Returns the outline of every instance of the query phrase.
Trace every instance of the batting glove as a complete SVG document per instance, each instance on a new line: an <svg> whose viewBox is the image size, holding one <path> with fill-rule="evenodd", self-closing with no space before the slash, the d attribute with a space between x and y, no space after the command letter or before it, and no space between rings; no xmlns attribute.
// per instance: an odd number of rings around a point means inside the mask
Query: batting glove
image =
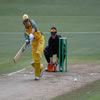
<svg viewBox="0 0 100 100"><path fill-rule="evenodd" d="M33 34L29 34L30 44L32 44L32 40L34 39L34 35Z"/></svg>
<svg viewBox="0 0 100 100"><path fill-rule="evenodd" d="M30 43L30 41L28 40L26 40L26 45L29 45Z"/></svg>

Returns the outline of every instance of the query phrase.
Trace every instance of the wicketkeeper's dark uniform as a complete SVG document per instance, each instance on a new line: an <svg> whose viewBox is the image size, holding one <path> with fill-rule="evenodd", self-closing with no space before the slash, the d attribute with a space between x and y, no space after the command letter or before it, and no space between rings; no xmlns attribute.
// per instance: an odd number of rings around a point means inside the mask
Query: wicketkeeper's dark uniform
<svg viewBox="0 0 100 100"><path fill-rule="evenodd" d="M44 50L44 54L46 59L49 64L50 62L50 57L54 56L52 55L57 55L58 59L59 57L59 38L61 38L60 34L59 36L58 34L54 40L51 36L48 41L48 45ZM65 48L65 44L64 47L64 59L65 57L65 51L66 53ZM60 55L61 59L60 62L61 60L61 66L62 64L62 54ZM62 53L62 48L61 51ZM62 47L62 46L61 45L61 47Z"/></svg>

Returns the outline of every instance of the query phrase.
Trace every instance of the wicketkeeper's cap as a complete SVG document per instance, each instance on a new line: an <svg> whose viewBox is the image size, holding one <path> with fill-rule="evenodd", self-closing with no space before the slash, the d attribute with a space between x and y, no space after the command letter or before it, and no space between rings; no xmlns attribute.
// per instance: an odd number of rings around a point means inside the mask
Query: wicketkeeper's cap
<svg viewBox="0 0 100 100"><path fill-rule="evenodd" d="M52 27L51 30L51 35L55 35L57 32L57 31L56 27Z"/></svg>
<svg viewBox="0 0 100 100"><path fill-rule="evenodd" d="M29 19L29 16L26 14L24 14L23 17L23 22L24 22Z"/></svg>

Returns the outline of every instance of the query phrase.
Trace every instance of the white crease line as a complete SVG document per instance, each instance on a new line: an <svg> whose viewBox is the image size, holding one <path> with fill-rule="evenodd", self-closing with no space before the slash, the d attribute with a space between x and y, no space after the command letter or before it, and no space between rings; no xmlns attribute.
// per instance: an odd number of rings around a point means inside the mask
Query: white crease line
<svg viewBox="0 0 100 100"><path fill-rule="evenodd" d="M9 73L8 76L10 76L17 73L21 72L25 70L25 67L24 69L16 71L16 72Z"/></svg>

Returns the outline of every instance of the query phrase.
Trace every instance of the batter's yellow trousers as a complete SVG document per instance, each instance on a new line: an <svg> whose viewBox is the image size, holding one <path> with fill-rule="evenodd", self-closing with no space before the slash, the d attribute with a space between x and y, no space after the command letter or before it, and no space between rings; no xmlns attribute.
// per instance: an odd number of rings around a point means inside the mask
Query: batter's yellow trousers
<svg viewBox="0 0 100 100"><path fill-rule="evenodd" d="M44 46L45 42L43 34L40 39L36 40L33 40L32 43L32 56L34 64L33 62L32 66L34 67L35 71L35 76L41 77L40 76L40 71L44 69L43 68L41 65L41 58L43 54Z"/></svg>

